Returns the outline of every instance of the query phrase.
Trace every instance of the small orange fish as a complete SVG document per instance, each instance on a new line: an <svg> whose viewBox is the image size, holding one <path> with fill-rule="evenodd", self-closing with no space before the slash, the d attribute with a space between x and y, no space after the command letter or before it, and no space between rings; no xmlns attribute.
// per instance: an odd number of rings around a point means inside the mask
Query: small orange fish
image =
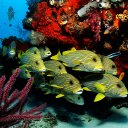
<svg viewBox="0 0 128 128"><path fill-rule="evenodd" d="M125 73L123 72L122 71L119 77L120 80L123 80Z"/></svg>
<svg viewBox="0 0 128 128"><path fill-rule="evenodd" d="M120 20L119 19L115 19L113 25L118 31L120 24Z"/></svg>

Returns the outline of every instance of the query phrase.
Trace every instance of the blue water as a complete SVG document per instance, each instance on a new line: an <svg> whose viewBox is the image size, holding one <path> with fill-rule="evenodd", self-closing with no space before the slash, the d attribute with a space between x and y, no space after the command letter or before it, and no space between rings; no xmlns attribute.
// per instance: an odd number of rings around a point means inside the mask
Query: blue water
<svg viewBox="0 0 128 128"><path fill-rule="evenodd" d="M28 36L29 31L28 31L24 29L23 30L22 21L24 17L25 19L26 12L28 9L28 8L26 0L1 0L0 3L0 38L6 38L10 36L15 36L19 38L23 38L21 39L26 40ZM8 9L11 5L12 6L14 10L15 14L14 15L14 19L13 19L10 21L8 21L8 14L7 16ZM13 26L8 26L11 25Z"/></svg>

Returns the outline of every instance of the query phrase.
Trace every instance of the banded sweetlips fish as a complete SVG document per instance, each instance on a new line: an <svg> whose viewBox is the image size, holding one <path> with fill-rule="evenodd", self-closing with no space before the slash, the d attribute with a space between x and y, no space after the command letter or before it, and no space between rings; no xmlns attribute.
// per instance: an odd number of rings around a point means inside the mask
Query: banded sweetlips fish
<svg viewBox="0 0 128 128"><path fill-rule="evenodd" d="M13 59L15 57L16 53L16 42L14 41L12 41L9 46L10 47L4 46L3 45L2 52L3 57L4 56L8 56L8 59Z"/></svg>
<svg viewBox="0 0 128 128"><path fill-rule="evenodd" d="M60 52L58 52L58 54L54 56L51 57L51 59L58 60L62 61L64 65L68 67L72 67L73 70L83 71L90 72L102 72L104 70L103 67L103 66L100 59L98 55L91 51L87 50L77 50L73 48L71 50L65 51L64 51L61 56Z"/></svg>
<svg viewBox="0 0 128 128"><path fill-rule="evenodd" d="M78 105L84 105L85 104L84 99L81 95L74 94L72 95L66 95L62 98L66 99L68 102Z"/></svg>
<svg viewBox="0 0 128 128"><path fill-rule="evenodd" d="M117 75L117 68L115 63L113 63L115 62L111 60L108 56L100 55L99 56L102 62L104 69L105 73L116 75Z"/></svg>
<svg viewBox="0 0 128 128"><path fill-rule="evenodd" d="M41 89L41 90L46 92L45 95L50 94L56 94L57 95L56 98L58 98L62 97L69 102L77 105L84 105L85 101L84 103L84 99L81 95L75 94L70 94L64 93L64 97L62 93L61 95L61 90L59 90L50 86L46 83L43 83L39 85L38 86L37 88Z"/></svg>
<svg viewBox="0 0 128 128"><path fill-rule="evenodd" d="M48 76L54 76L54 75L67 73L65 66L60 62L56 60L47 60L49 61L44 61L44 64L47 70L47 72Z"/></svg>
<svg viewBox="0 0 128 128"><path fill-rule="evenodd" d="M94 75L87 76L84 78L83 79L81 82L84 87L82 88L87 91L91 91L97 93L98 93L96 97L95 98L94 102L100 101L101 100L105 97L118 98L122 97L126 97L128 93L127 89L122 81L116 77L110 74L106 74L98 75L100 74L96 75L98 74Z"/></svg>
<svg viewBox="0 0 128 128"><path fill-rule="evenodd" d="M30 73L32 71L28 70L29 65L27 66L28 65L23 65L19 67L21 70L19 76L21 78L26 78L24 79L31 78L32 77Z"/></svg>
<svg viewBox="0 0 128 128"><path fill-rule="evenodd" d="M41 53L41 58L44 59L48 57L52 54L49 48L45 46L43 47L39 47L40 55Z"/></svg>
<svg viewBox="0 0 128 128"><path fill-rule="evenodd" d="M43 81L42 83L38 86L42 88L40 89L48 92L45 93L47 94L51 93L51 89L53 94L57 94L56 98L58 98L62 97L66 95L79 94L77 95L82 94L83 90L81 87L81 85L77 78L76 79L73 75L66 73L67 74L63 74L55 75L53 80L48 83L47 86L45 86L46 84L45 85Z"/></svg>
<svg viewBox="0 0 128 128"><path fill-rule="evenodd" d="M40 50L39 52L38 48L34 47L33 48L29 48L26 52L21 55L20 62L22 65L27 65L25 66L29 65L28 69L33 72L45 72L46 70L46 68L40 54Z"/></svg>

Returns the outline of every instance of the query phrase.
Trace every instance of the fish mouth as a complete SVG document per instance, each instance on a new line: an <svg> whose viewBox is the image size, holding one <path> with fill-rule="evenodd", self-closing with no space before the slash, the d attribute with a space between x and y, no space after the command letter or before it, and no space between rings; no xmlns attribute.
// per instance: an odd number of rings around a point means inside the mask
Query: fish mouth
<svg viewBox="0 0 128 128"><path fill-rule="evenodd" d="M113 72L113 75L117 75L117 72Z"/></svg>
<svg viewBox="0 0 128 128"><path fill-rule="evenodd" d="M82 88L81 90L77 91L76 94L82 94L83 92Z"/></svg>
<svg viewBox="0 0 128 128"><path fill-rule="evenodd" d="M105 71L102 66L98 67L100 66L96 67L95 66L94 71L103 72Z"/></svg>
<svg viewBox="0 0 128 128"><path fill-rule="evenodd" d="M9 54L11 55L15 55L15 52L14 51L10 51Z"/></svg>
<svg viewBox="0 0 128 128"><path fill-rule="evenodd" d="M122 95L120 96L124 98L127 97L127 93L126 95Z"/></svg>

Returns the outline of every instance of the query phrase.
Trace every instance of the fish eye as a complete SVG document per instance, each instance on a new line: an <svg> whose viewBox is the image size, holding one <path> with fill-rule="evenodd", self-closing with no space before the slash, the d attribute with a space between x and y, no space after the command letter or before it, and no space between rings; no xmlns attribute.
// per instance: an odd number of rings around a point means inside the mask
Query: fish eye
<svg viewBox="0 0 128 128"><path fill-rule="evenodd" d="M112 65L112 69L115 69L117 67L114 65Z"/></svg>
<svg viewBox="0 0 128 128"><path fill-rule="evenodd" d="M73 85L74 84L72 80L70 80L69 83L71 85Z"/></svg>
<svg viewBox="0 0 128 128"><path fill-rule="evenodd" d="M36 65L39 65L39 62L37 61L35 61Z"/></svg>
<svg viewBox="0 0 128 128"><path fill-rule="evenodd" d="M57 68L62 69L62 67L60 66Z"/></svg>
<svg viewBox="0 0 128 128"><path fill-rule="evenodd" d="M80 100L80 97L78 97L78 100Z"/></svg>
<svg viewBox="0 0 128 128"><path fill-rule="evenodd" d="M34 51L34 54L37 54L37 51Z"/></svg>
<svg viewBox="0 0 128 128"><path fill-rule="evenodd" d="M97 62L97 59L94 57L92 60L95 62Z"/></svg>
<svg viewBox="0 0 128 128"><path fill-rule="evenodd" d="M27 74L27 71L25 69L25 74Z"/></svg>
<svg viewBox="0 0 128 128"><path fill-rule="evenodd" d="M121 88L123 87L119 84L117 84L118 89L119 88Z"/></svg>
<svg viewBox="0 0 128 128"><path fill-rule="evenodd" d="M49 52L46 54L51 55L51 53Z"/></svg>

